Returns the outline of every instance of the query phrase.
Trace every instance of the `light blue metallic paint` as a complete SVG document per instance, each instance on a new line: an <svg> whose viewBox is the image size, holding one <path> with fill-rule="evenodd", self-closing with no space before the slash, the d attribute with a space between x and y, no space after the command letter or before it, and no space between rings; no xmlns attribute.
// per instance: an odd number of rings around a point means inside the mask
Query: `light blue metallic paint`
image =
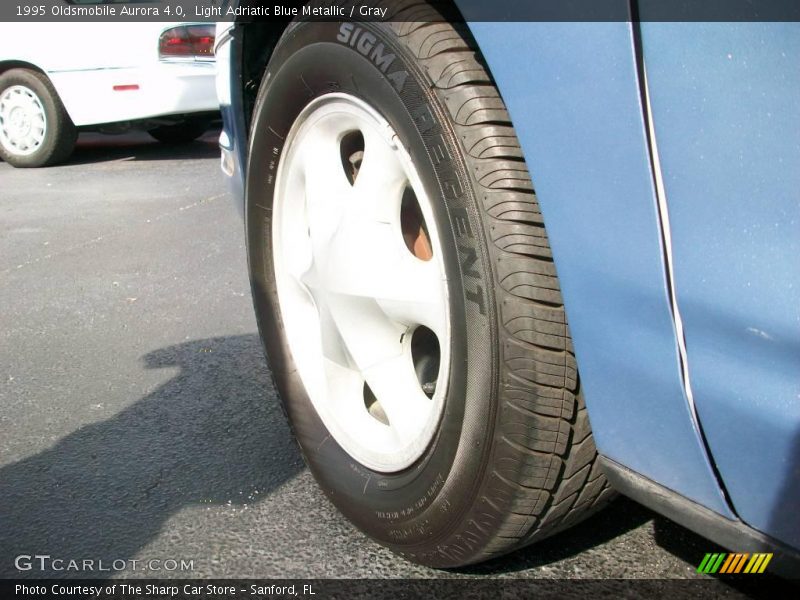
<svg viewBox="0 0 800 600"><path fill-rule="evenodd" d="M593 430L599 450L608 457L726 517L733 518L715 478L699 434L695 430L684 391L666 283L655 196L645 132L630 23L610 23L470 23L471 28L506 101L525 152L546 221L561 282Z"/></svg>
<svg viewBox="0 0 800 600"><path fill-rule="evenodd" d="M224 43L224 47L217 48L218 57L217 64L219 85L228 86L230 92L220 105L224 135L221 136L220 143L223 159L229 158L232 174L226 176L239 215L244 217L244 198L246 159L246 147L248 139L247 130L244 119L244 109L241 91L243 87L240 70L241 58L239 54L240 46L229 37Z"/></svg>
<svg viewBox="0 0 800 600"><path fill-rule="evenodd" d="M681 23L642 23L642 39L653 113L672 228L677 299L684 321L692 385L697 408L712 453L738 515L750 526L800 548L800 329L800 24L760 23L721 24Z"/></svg>

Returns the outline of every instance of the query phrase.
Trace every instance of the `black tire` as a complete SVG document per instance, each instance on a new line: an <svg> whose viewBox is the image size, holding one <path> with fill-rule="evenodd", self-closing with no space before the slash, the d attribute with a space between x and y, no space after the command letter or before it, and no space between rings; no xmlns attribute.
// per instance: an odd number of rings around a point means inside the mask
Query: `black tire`
<svg viewBox="0 0 800 600"><path fill-rule="evenodd" d="M12 86L23 86L34 93L43 107L47 123L44 139L39 147L29 155L18 154L0 142L0 158L15 167L42 167L54 165L68 158L73 151L78 133L50 80L42 73L26 69L11 69L0 75L0 96Z"/></svg>
<svg viewBox="0 0 800 600"><path fill-rule="evenodd" d="M191 142L202 136L209 128L212 120L208 118L190 118L182 122L172 125L161 126L147 131L156 140L166 144L183 144Z"/></svg>
<svg viewBox="0 0 800 600"><path fill-rule="evenodd" d="M384 44L382 55L396 55L384 70L346 42L342 23L292 23L271 57L254 110L246 196L247 242L255 308L273 376L296 437L310 469L333 504L365 533L412 561L435 567L453 567L482 561L550 535L579 521L606 503L613 495L600 469L584 403L554 265L533 187L505 106L466 30L444 23L363 23L343 26L369 35L372 47ZM417 163L425 188L439 200L435 207L451 287L452 369L448 395L438 431L424 455L407 470L387 475L358 464L331 438L313 408L293 364L279 310L270 243L275 166L285 150L282 143L296 116L314 97L330 92L346 92L367 101L389 121Z"/></svg>

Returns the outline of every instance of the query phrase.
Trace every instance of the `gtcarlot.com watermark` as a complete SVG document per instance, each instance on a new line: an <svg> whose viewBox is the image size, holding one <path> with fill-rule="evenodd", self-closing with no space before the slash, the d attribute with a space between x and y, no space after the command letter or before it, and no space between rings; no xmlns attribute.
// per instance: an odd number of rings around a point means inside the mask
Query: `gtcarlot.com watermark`
<svg viewBox="0 0 800 600"><path fill-rule="evenodd" d="M88 573L101 572L143 571L155 574L167 572L190 572L194 570L194 560L165 558L141 559L105 559L89 558L71 559L43 554L21 554L14 558L14 567L21 572L41 572L45 573L72 572L84 572Z"/></svg>

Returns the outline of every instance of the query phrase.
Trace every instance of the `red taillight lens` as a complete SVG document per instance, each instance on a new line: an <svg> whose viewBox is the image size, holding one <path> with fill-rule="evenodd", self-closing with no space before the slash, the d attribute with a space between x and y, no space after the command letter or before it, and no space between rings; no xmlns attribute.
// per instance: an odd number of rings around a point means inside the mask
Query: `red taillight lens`
<svg viewBox="0 0 800 600"><path fill-rule="evenodd" d="M212 57L214 54L215 32L215 25L193 25L185 27L188 31L194 52L195 56L206 57Z"/></svg>
<svg viewBox="0 0 800 600"><path fill-rule="evenodd" d="M187 25L172 28L163 32L159 39L159 54L160 58L181 57L212 57L213 53L215 37L215 25Z"/></svg>

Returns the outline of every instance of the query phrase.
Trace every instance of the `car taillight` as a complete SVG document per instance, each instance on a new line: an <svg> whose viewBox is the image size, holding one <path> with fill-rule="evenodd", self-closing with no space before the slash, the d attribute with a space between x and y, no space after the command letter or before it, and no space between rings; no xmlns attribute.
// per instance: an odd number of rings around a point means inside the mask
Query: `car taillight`
<svg viewBox="0 0 800 600"><path fill-rule="evenodd" d="M184 57L212 57L213 53L215 37L215 25L188 25L171 28L163 32L159 39L159 58Z"/></svg>

